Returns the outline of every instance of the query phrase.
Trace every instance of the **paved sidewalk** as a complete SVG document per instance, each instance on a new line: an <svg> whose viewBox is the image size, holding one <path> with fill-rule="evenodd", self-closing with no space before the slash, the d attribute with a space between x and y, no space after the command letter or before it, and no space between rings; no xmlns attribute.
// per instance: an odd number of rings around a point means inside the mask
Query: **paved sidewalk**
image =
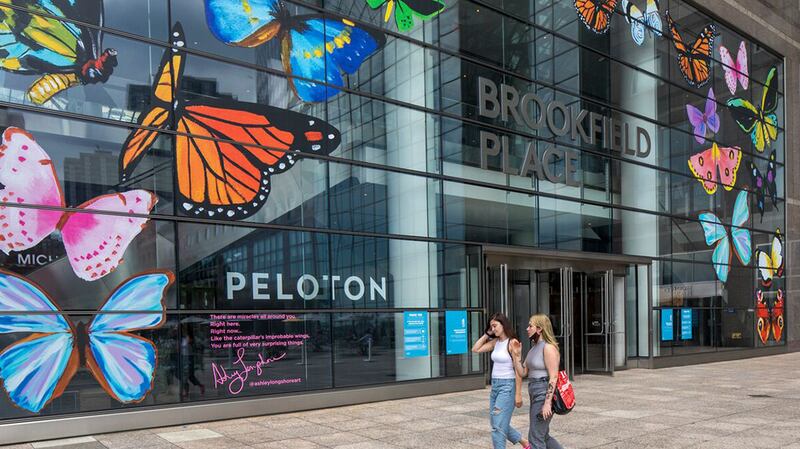
<svg viewBox="0 0 800 449"><path fill-rule="evenodd" d="M800 448L800 353L739 361L657 370L632 370L617 373L615 377L579 376L575 383L579 405L571 414L554 418L552 432L566 448L779 448ZM65 440L7 447L32 449L38 447L95 448L243 448L247 447L293 449L334 447L340 449L415 448L491 448L487 410L488 390L473 391L289 414L93 436L71 441ZM512 423L517 429L526 430L528 422L527 403L515 413Z"/></svg>

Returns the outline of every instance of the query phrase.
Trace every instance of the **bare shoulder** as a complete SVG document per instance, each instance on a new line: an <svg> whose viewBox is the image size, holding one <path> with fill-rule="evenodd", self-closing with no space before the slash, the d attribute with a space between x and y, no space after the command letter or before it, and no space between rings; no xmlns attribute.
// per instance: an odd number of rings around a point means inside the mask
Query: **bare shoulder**
<svg viewBox="0 0 800 449"><path fill-rule="evenodd" d="M546 343L544 348L544 352L547 354L553 354L558 355L559 351L558 347L552 344L548 343Z"/></svg>

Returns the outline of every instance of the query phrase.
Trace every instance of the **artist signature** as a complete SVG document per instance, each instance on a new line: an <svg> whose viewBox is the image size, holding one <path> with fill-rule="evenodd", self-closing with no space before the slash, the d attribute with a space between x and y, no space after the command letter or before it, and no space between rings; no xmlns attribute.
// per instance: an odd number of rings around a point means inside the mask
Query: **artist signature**
<svg viewBox="0 0 800 449"><path fill-rule="evenodd" d="M215 388L227 385L230 393L234 395L238 395L242 391L251 372L254 371L256 376L261 376L263 373L263 368L270 363L283 359L286 355L285 351L276 357L264 358L262 354L258 353L258 360L252 361L244 360L246 349L240 346L237 350L237 359L233 362L230 373L225 367L213 363L211 364L214 380L214 384Z"/></svg>

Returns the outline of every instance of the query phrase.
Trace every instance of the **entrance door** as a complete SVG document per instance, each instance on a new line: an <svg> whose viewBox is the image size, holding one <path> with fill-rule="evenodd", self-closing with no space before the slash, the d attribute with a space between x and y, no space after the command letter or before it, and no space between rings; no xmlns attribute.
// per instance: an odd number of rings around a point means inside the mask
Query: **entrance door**
<svg viewBox="0 0 800 449"><path fill-rule="evenodd" d="M561 360L561 366L572 378L575 368L574 345L574 319L572 311L574 306L573 272L571 267L562 267L555 270L542 270L533 272L537 283L537 301L533 313L541 313L550 317L556 339L559 345Z"/></svg>
<svg viewBox="0 0 800 449"><path fill-rule="evenodd" d="M613 312L612 308L613 273L610 271L582 274L581 307L583 371L589 373L613 373L614 365L612 338L613 333L612 322Z"/></svg>
<svg viewBox="0 0 800 449"><path fill-rule="evenodd" d="M561 356L561 368L567 371L570 376L583 373L613 373L615 363L613 351L614 338L613 317L613 274L611 270L599 272L576 272L570 267L544 270L512 269L506 264L487 268L487 283L489 299L489 313L502 312L511 319L523 344L523 352L526 353L530 346L526 338L526 329L529 315L539 313L546 314L551 318L554 334L559 344Z"/></svg>

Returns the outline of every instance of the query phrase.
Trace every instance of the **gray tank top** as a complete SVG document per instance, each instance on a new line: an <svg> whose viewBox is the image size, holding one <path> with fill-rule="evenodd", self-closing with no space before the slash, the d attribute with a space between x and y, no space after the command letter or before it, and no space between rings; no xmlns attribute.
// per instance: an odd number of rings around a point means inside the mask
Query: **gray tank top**
<svg viewBox="0 0 800 449"><path fill-rule="evenodd" d="M548 377L548 373L546 367L544 357L544 349L546 344L545 340L541 340L530 349L526 357L525 363L528 370L528 378L533 379Z"/></svg>

